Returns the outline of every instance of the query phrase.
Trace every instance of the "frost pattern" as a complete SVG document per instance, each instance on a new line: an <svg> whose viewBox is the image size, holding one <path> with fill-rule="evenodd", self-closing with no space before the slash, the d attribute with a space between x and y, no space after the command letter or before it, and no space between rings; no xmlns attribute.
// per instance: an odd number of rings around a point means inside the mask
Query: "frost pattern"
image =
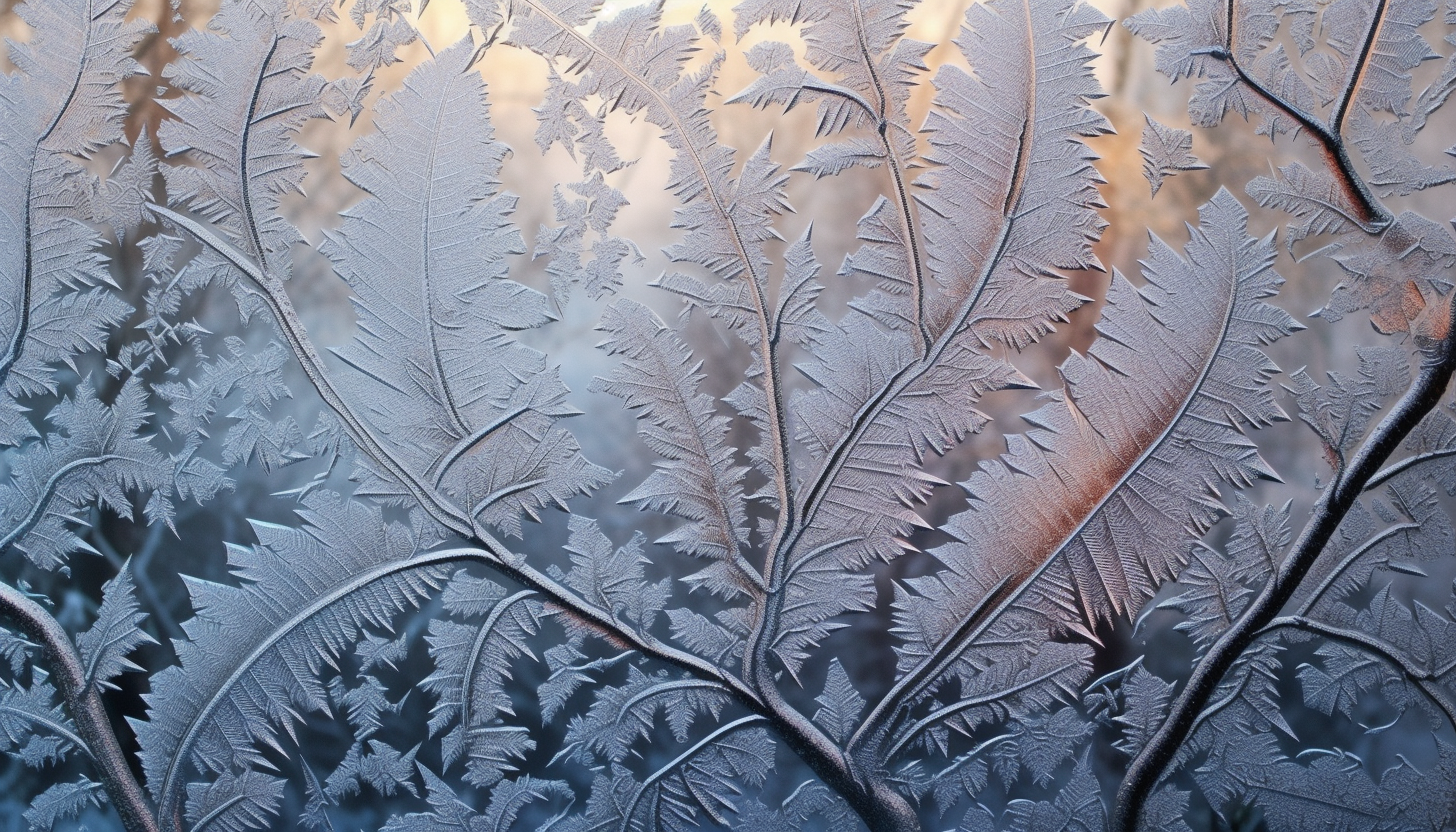
<svg viewBox="0 0 1456 832"><path fill-rule="evenodd" d="M1189 131L1168 127L1147 116L1139 150L1144 160L1143 172L1151 187L1152 195L1156 196L1166 178L1179 172L1208 169L1207 165L1201 162L1192 154L1193 136Z"/></svg>
<svg viewBox="0 0 1456 832"><path fill-rule="evenodd" d="M0 619L0 751L38 783L22 817L33 831L115 818L134 832L291 828L651 830L746 829L1176 830L1261 817L1268 828L1437 829L1449 823L1456 768L1456 599L1430 589L1456 541L1456 421L1438 404L1456 363L1450 228L1401 200L1456 181L1420 140L1456 87L1456 53L1427 39L1456 16L1431 0L1192 0L1123 21L1187 95L1191 132L1142 117L1139 157L1154 197L1171 175L1209 168L1191 152L1234 113L1271 138L1295 134L1298 156L1243 184L1248 202L1284 215L1285 228L1263 229L1228 187L1204 202L1181 247L1152 236L1137 276L1112 269L1091 343L1045 373L1036 360L1084 302L1070 277L1104 268L1093 250L1108 224L1096 149L1112 134L1091 62L1112 21L1082 0L988 0L969 6L942 45L911 40L922 10L914 0L744 0L727 16L650 4L618 10L587 0L464 0L468 28L432 45L436 8L403 0L226 0L206 21L163 20L174 56L147 89L133 82L154 27L128 2L28 1L0 90L0 460ZM1285 254L1335 273L1317 327L1364 315L1390 343L1353 348L1348 370L1283 370L1269 357L1305 328L1278 304ZM538 69L533 147L507 147L499 65ZM197 553L183 577L192 616L177 624L147 570L167 535ZM1314 745L1310 724L1366 739L1392 731L1425 744L1392 757ZM998 456L973 441L999 403L1037 396ZM578 359L543 348L595 326L597 378L573 391ZM1270 461L1293 416L1312 432L1307 470L1277 471ZM128 713L141 779L112 720L137 672L148 674L144 712ZM855 222L794 212L855 187L870 192ZM348 205L303 223L322 172ZM587 459L604 432L632 424L616 442L623 472ZM658 164L658 217L627 199ZM320 291L349 296L347 327L331 327ZM132 130L139 94L166 115ZM766 136L731 122L740 113L776 125ZM810 106L813 138L784 135ZM1265 505L1280 481L1304 496ZM107 529L146 529L117 547ZM959 490L941 475L970 462ZM832 241L854 240L835 269Z"/></svg>

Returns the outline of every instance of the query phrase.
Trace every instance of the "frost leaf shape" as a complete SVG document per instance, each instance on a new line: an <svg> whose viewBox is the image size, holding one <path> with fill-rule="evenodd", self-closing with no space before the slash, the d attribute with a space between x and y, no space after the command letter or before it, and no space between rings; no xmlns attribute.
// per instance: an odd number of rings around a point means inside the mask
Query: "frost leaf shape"
<svg viewBox="0 0 1456 832"><path fill-rule="evenodd" d="M1358 209L1326 168L1320 167L1312 170L1297 161L1278 169L1280 178L1260 176L1250 182L1246 190L1261 206L1280 210L1299 218L1300 222L1289 223L1285 243L1291 251L1296 244L1307 237L1320 234L1341 234L1359 228Z"/></svg>
<svg viewBox="0 0 1456 832"><path fill-rule="evenodd" d="M56 691L48 681L36 678L28 688L17 683L9 684L0 683L0 751L15 755L24 764L36 769L60 761L72 750L82 751L87 747L75 732L75 726L62 706L56 702Z"/></svg>
<svg viewBox="0 0 1456 832"><path fill-rule="evenodd" d="M14 545L36 565L49 570L63 566L72 551L92 551L71 529L82 522L81 510L96 503L126 518L134 515L133 495L149 495L147 519L156 523L165 519L167 500L174 487L174 466L141 433L147 421L147 390L141 378L134 376L125 383L109 407L99 400L90 381L78 385L74 394L50 409L48 420L60 430L24 447L9 459L11 477L0 489L0 550Z"/></svg>
<svg viewBox="0 0 1456 832"><path fill-rule="evenodd" d="M1456 773L1456 748L1437 739L1437 759L1424 773L1403 759L1383 773L1377 782L1358 760L1337 749L1311 749L1301 756L1311 761L1306 765L1283 756L1270 738L1248 741L1233 758L1221 762L1230 783L1208 795L1215 805L1230 798L1246 796L1263 811L1268 827L1301 832L1337 827L1354 830L1374 830L1398 827L1415 829L1440 828L1445 822L1449 802L1437 783L1447 783Z"/></svg>
<svg viewBox="0 0 1456 832"><path fill-rule="evenodd" d="M852 138L841 142L828 143L812 150L793 170L811 173L816 179L836 175L851 167L877 168L885 161L882 150L871 141L861 138Z"/></svg>
<svg viewBox="0 0 1456 832"><path fill-rule="evenodd" d="M569 554L572 565L565 578L566 585L596 607L609 611L612 617L644 631L648 630L670 596L671 578L665 578L657 584L647 583L644 569L647 559L642 553L645 537L638 531L625 545L615 548L594 520L573 514L568 523L569 536L566 549Z"/></svg>
<svg viewBox="0 0 1456 832"><path fill-rule="evenodd" d="M0 80L0 145L7 149L0 164L0 334L0 388L11 398L57 391L52 366L82 352L101 349L108 331L130 312L129 306L114 294L105 261L98 250L103 239L87 222L104 223L107 216L85 209L87 176L78 164L109 143L121 141L126 110L120 84L139 70L130 52L152 27L144 21L125 22L132 3L116 1L101 8L83 0L19 3L14 11L36 34L27 44L9 40L9 59L18 71ZM34 432L23 412L7 401L0 406L0 446L18 444Z"/></svg>
<svg viewBox="0 0 1456 832"><path fill-rule="evenodd" d="M1290 374L1292 384L1284 386L1295 398L1301 419L1320 437L1330 467L1340 470L1346 457L1363 437L1373 417L1391 397L1404 391L1409 383L1410 373L1409 357L1402 348L1357 347L1358 377L1353 379L1332 371L1327 373L1328 385L1321 387L1302 369Z"/></svg>
<svg viewBox="0 0 1456 832"><path fill-rule="evenodd" d="M413 796L418 794L413 779L418 744L403 754L388 743L373 739L362 742L356 741L350 748L341 764L326 780L324 792L326 797L337 803L360 794L365 784L382 796L389 797L403 791Z"/></svg>
<svg viewBox="0 0 1456 832"><path fill-rule="evenodd" d="M1413 136L1425 128L1429 118L1447 102L1452 94L1456 92L1456 57L1448 57L1438 78L1431 82L1418 96L1410 118L1403 126L1407 135L1405 141L1406 145L1411 143ZM1445 21L1449 25L1452 21L1449 3ZM1447 35L1447 43L1450 43L1451 35Z"/></svg>
<svg viewBox="0 0 1456 832"><path fill-rule="evenodd" d="M1226 548L1217 549L1201 544L1194 547L1188 565L1178 577L1178 584L1186 589L1182 593L1159 604L1156 608L1176 610L1188 617L1173 628L1188 634L1200 655L1236 620L1273 572L1292 536L1289 520L1290 503L1281 508L1257 506L1239 494L1234 509L1235 529Z"/></svg>
<svg viewBox="0 0 1456 832"><path fill-rule="evenodd" d="M1149 798L1143 810L1143 818L1150 828L1159 829L1165 832L1193 832L1185 818L1190 792L1177 789L1169 785L1161 788Z"/></svg>
<svg viewBox="0 0 1456 832"><path fill-rule="evenodd" d="M821 706L814 716L814 721L828 733L837 742L844 743L859 724L866 701L855 688L837 657L830 662L822 693L815 699Z"/></svg>
<svg viewBox="0 0 1456 832"><path fill-rule="evenodd" d="M1027 418L1037 430L1008 439L1009 453L984 465L965 485L971 496L971 509L953 517L945 527L958 541L932 550L946 571L906 581L896 600L901 669L916 678L929 669L947 668L971 684L986 673L983 649L1019 662L1057 632L1136 610L1185 563L1196 539L1223 513L1216 486L1246 487L1255 479L1275 476L1242 431L1286 419L1267 383L1277 369L1259 348L1300 328L1290 316L1265 301L1283 282L1273 271L1273 241L1247 238L1245 210L1222 189L1200 212L1200 220L1182 257L1154 236L1141 291L1115 273L1097 340L1086 356L1074 354L1061 366L1066 393ZM982 638L1003 646L980 648ZM1056 471L1077 473L1075 478L1055 476Z"/></svg>
<svg viewBox="0 0 1456 832"><path fill-rule="evenodd" d="M1131 758L1136 756L1166 719L1168 707L1172 699L1173 685L1155 676L1139 666L1123 682L1122 688L1125 704L1124 711L1113 720L1123 730L1123 736L1113 745Z"/></svg>
<svg viewBox="0 0 1456 832"><path fill-rule="evenodd" d="M522 811L534 802L549 802L564 808L547 823L548 827L563 816L575 796L566 782L526 777L501 783L491 792L489 804L482 813L464 803L446 782L423 765L418 766L426 787L426 800L431 807L429 813L414 813L393 817L383 828L384 832L452 832L460 830L510 830Z"/></svg>
<svg viewBox="0 0 1456 832"><path fill-rule="evenodd" d="M432 811L425 813L414 813L391 817L382 829L386 832L442 832L469 829L477 814L474 809L462 802L447 782L423 765L416 763L424 781L426 790L426 800Z"/></svg>
<svg viewBox="0 0 1456 832"><path fill-rule="evenodd" d="M1328 715L1339 713L1353 720L1362 695L1378 689L1383 702L1402 713L1421 700L1422 695L1410 687L1403 677L1366 652L1335 642L1328 642L1316 648L1317 663L1303 663L1296 671L1303 701L1307 707Z"/></svg>
<svg viewBox="0 0 1456 832"><path fill-rule="evenodd" d="M77 637L76 641L86 672L87 684L98 684L105 688L118 689L109 681L125 671L144 669L126 658L132 651L143 644L157 644L156 640L138 627L146 617L135 595L135 587L129 559L118 574L103 586L103 601L96 620L88 630Z"/></svg>
<svg viewBox="0 0 1456 832"><path fill-rule="evenodd" d="M748 0L735 7L735 30L740 39L756 24L783 21L802 26L806 60L818 71L835 79L831 82L800 67L786 44L769 42L755 46L747 56L750 64L763 75L728 101L746 101L759 108L777 102L789 110L803 102L818 101L817 135L831 136L851 127L866 128L875 137L855 136L816 147L793 169L811 173L817 178L837 174L850 167L883 168L889 172L894 204L887 201L860 221L860 238L867 242L858 257L872 266L864 272L908 294L904 319L893 324L922 329L924 273L907 186L913 169L918 167L915 136L907 127L910 121L908 105L930 46L902 37L910 4L896 0L856 0L847 8L779 0ZM846 262L844 274L858 272L865 263Z"/></svg>
<svg viewBox="0 0 1456 832"><path fill-rule="evenodd" d="M1348 276L1334 289L1330 302L1319 312L1322 317L1336 321L1353 312L1369 310L1375 329L1386 334L1408 332L1423 340L1441 337L1447 320L1445 295L1449 284L1443 272L1456 262L1456 241L1444 226L1413 212L1400 213L1379 235L1362 235L1330 255Z"/></svg>
<svg viewBox="0 0 1456 832"><path fill-rule="evenodd" d="M1456 635L1456 624L1448 617L1454 613L1450 604L1445 614L1417 601L1409 607L1393 598L1390 585L1376 591L1368 604L1357 610L1346 603L1330 604L1322 607L1322 617L1331 625L1367 635L1410 668L1427 675L1427 679L1412 679L1403 674L1405 670L1348 643L1330 640L1317 649L1321 667L1305 664L1297 672L1307 705L1330 715L1337 710L1350 717L1361 693L1378 688L1388 705L1402 712L1416 705L1429 712L1433 721L1445 718L1426 699L1432 686L1437 690L1449 687L1456 653L1452 646Z"/></svg>
<svg viewBox="0 0 1456 832"><path fill-rule="evenodd" d="M341 677L335 677L329 681L329 691L332 702L342 709L348 723L353 727L356 741L362 741L376 734L383 726L383 720L385 712L398 713L401 703L389 701L386 687L375 676L364 674L358 686L350 688ZM356 656L361 651L356 649Z"/></svg>
<svg viewBox="0 0 1456 832"><path fill-rule="evenodd" d="M211 784L189 784L186 817L193 832L247 832L270 827L278 814L286 783L283 779L246 768L238 774L226 773Z"/></svg>
<svg viewBox="0 0 1456 832"><path fill-rule="evenodd" d="M795 789L779 808L772 809L752 799L740 802L740 816L734 828L748 832L770 832L774 830L807 828L817 818L822 818L822 827L829 832L849 832L858 828L859 820L843 799L820 783L809 781Z"/></svg>
<svg viewBox="0 0 1456 832"><path fill-rule="evenodd" d="M661 829L668 832L701 828L700 814L723 826L731 823L728 814L736 810L736 799L747 786L762 786L773 767L775 743L766 730L760 727L752 727L718 738L673 771L672 776L660 780L655 808Z"/></svg>
<svg viewBox="0 0 1456 832"><path fill-rule="evenodd" d="M120 241L125 242L127 234L150 219L145 206L156 201L154 186L159 171L158 162L148 130L144 127L132 144L130 156L113 168L103 183L99 183L93 198L97 203L90 207L94 215L106 218Z"/></svg>
<svg viewBox="0 0 1456 832"><path fill-rule="evenodd" d="M371 196L344 212L344 224L320 247L353 291L360 325L356 339L337 353L356 370L340 380L402 463L467 506L468 515L519 536L523 512L534 519L542 508L594 490L610 480L608 472L584 460L574 438L555 422L576 413L565 400L566 389L541 353L516 342L509 333L541 325L552 318L545 296L506 277L508 255L522 253L520 238L507 219L516 199L500 192L499 168L507 148L493 139L483 79L473 67L474 48L467 38L411 72L403 86L376 107L376 133L363 138L344 156L343 174Z"/></svg>
<svg viewBox="0 0 1456 832"><path fill-rule="evenodd" d="M30 652L38 646L9 630L0 628L0 659L9 665L13 676L18 676L30 656Z"/></svg>
<svg viewBox="0 0 1456 832"><path fill-rule="evenodd" d="M175 118L164 121L156 134L167 156L182 154L197 164L164 166L163 171L170 203L186 206L222 229L237 248L272 273L287 276L291 271L291 248L303 238L280 213L284 195L302 192L306 152L295 143L296 133L308 120L328 115L322 103L327 82L320 75L310 73L314 48L322 38L318 25L305 13L306 7L277 0L262 0L256 3L225 3L206 29L188 29L175 40L179 57L164 70L172 86L191 94L163 102Z"/></svg>
<svg viewBox="0 0 1456 832"><path fill-rule="evenodd" d="M639 416L639 433L647 445L663 458L652 475L618 502L686 519L687 524L655 542L673 544L685 554L715 562L698 575L684 579L725 598L755 591L762 581L741 554L748 535L742 481L747 469L734 464L733 450L725 441L730 419L715 412L713 399L700 391L702 363L692 364L691 352L678 334L664 325L647 307L624 299L607 309L598 328L609 335L598 347L622 358L610 376L595 380L590 390L614 395Z"/></svg>
<svg viewBox="0 0 1456 832"><path fill-rule="evenodd" d="M1196 769L1193 774L1205 796L1215 805L1224 805L1242 795L1236 782L1240 775L1237 769L1257 759L1257 765L1267 765L1281 757L1275 730L1293 739L1295 733L1283 717L1280 705L1281 645L1270 639L1256 643L1239 658L1214 691L1213 705L1197 716L1199 727L1179 752L1179 760L1186 762L1194 754L1207 754L1206 764Z"/></svg>
<svg viewBox="0 0 1456 832"><path fill-rule="evenodd" d="M1068 783L1060 789L1053 800L1038 802L1026 800L1014 800L1007 804L1006 814L1009 818L1008 828L1014 832L1097 832L1105 827L1105 810L1101 797L1101 789L1089 764L1088 754L1084 754L1075 767Z"/></svg>
<svg viewBox="0 0 1456 832"><path fill-rule="evenodd" d="M670 620L674 638L687 649L721 666L740 657L744 650L746 633L737 618L741 616L743 609L734 607L723 611L716 616L720 621L713 621L687 608L667 609L666 614Z"/></svg>
<svg viewBox="0 0 1456 832"><path fill-rule="evenodd" d="M1412 0L1390 3L1379 0L1336 0L1325 13L1326 39L1337 55L1345 78L1358 63L1363 64L1355 102L1374 110L1403 115L1412 95L1410 72L1426 60L1438 57L1417 30L1433 18L1437 9L1437 0ZM1376 27L1376 37L1367 55L1364 51L1370 27ZM1374 15L1382 13L1382 18L1375 22Z"/></svg>
<svg viewBox="0 0 1456 832"><path fill-rule="evenodd" d="M411 607L445 581L453 553L415 555L417 543L403 526L383 522L378 510L329 492L316 491L303 499L304 528L290 528L256 521L251 524L259 544L228 547L230 566L243 583L240 588L187 578L196 616L182 625L189 640L176 642L181 667L169 667L154 676L147 721L134 720L149 788L163 813L177 810L190 772L224 773L266 762L256 744L277 745L276 733L299 717L300 710L328 711L328 694L317 675L361 638L363 627L387 628L394 614Z"/></svg>
<svg viewBox="0 0 1456 832"><path fill-rule="evenodd" d="M631 751L632 742L649 737L658 713L664 714L675 738L681 742L687 741L689 729L701 713L716 718L729 700L725 689L715 683L694 679L670 679L662 676L646 674L632 666L626 684L619 686L603 686L596 691L595 699L586 716L573 719L567 731L565 747L559 756L570 754L590 766L594 754L614 763L621 762Z"/></svg>
<svg viewBox="0 0 1456 832"><path fill-rule="evenodd" d="M775 744L767 731L756 725L760 717L743 717L720 727L638 783L630 772L615 766L610 776L600 774L594 782L585 814L567 828L575 832L608 828L647 832L689 832L711 822L723 827L736 827L731 817L740 810L740 797L747 788L762 786L773 767ZM746 815L753 815L751 804Z"/></svg>
<svg viewBox="0 0 1456 832"><path fill-rule="evenodd" d="M1451 183L1456 180L1456 171L1449 166L1437 167L1427 165L1406 148L1415 140L1415 131L1405 122L1378 121L1363 109L1357 109L1351 115L1348 128L1352 137L1352 142L1370 168L1369 184L1382 198L1394 195L1407 196L1418 191Z"/></svg>
<svg viewBox="0 0 1456 832"><path fill-rule="evenodd" d="M238 337L225 339L227 351L185 381L171 381L154 385L153 390L167 402L172 413L171 428L188 438L185 447L178 454L189 474L205 481L202 472L209 463L196 453L210 433L218 409L234 393L241 395L243 405L225 415L232 420L223 436L222 462L228 466L257 461L267 472L307 458L301 451L303 440L300 428L290 415L275 419L270 412L275 404L292 396L282 375L291 358L283 346L274 342L261 349L253 348ZM210 497L221 485L205 488L200 482L187 488Z"/></svg>
<svg viewBox="0 0 1456 832"><path fill-rule="evenodd" d="M515 780L503 782L490 792L490 800L480 819L480 826L485 829L506 830L511 828L522 811L530 805L539 802L551 802L563 807L569 807L575 796L569 784L563 781L541 779L525 776ZM565 808L552 817L553 821L564 814Z"/></svg>
<svg viewBox="0 0 1456 832"><path fill-rule="evenodd" d="M903 128L909 121L906 109L917 71L924 69L923 56L930 46L902 38L911 4L897 0L856 0L847 7L776 0L746 0L735 7L735 32L740 39L756 24L782 22L802 26L806 60L817 69L835 78L832 84L800 70L789 61L760 62L764 76L734 98L752 100L758 107L773 100L791 107L802 101L819 101L818 134L828 136L850 126L866 126L872 129L888 128L885 142L872 153L903 169L914 157L913 135Z"/></svg>
<svg viewBox="0 0 1456 832"><path fill-rule="evenodd" d="M399 62L396 53L398 49L415 41L418 36L417 30L406 20L398 17L392 20L378 19L372 23L361 38L347 44L348 55L347 64L356 71L368 75L380 68Z"/></svg>
<svg viewBox="0 0 1456 832"><path fill-rule="evenodd" d="M1093 651L1085 645L1031 639L1011 625L999 624L987 639L996 642L994 648L982 648L977 657L988 666L959 674L963 683L960 696L899 731L887 755L892 758L917 744L943 756L947 755L951 730L968 734L983 725L1018 717L1031 731L1050 725L1055 728L1058 719L1074 712L1059 713L1046 720L1040 715L1056 702L1076 699L1078 687L1090 671ZM1076 737L1043 731L1039 739L1066 750L1066 757L1074 750L1069 744ZM1020 764L1012 760L1005 762L1000 771L1008 784L1016 779ZM946 680L936 675L932 681L941 682Z"/></svg>
<svg viewBox="0 0 1456 832"><path fill-rule="evenodd" d="M593 679L592 671L605 669L633 657L631 652L622 652L613 657L583 662L585 655L570 644L561 644L543 651L543 658L551 672L549 677L537 688L537 695L540 703L542 724L550 724L566 705L571 696L584 684Z"/></svg>
<svg viewBox="0 0 1456 832"><path fill-rule="evenodd" d="M874 606L874 588L862 569L873 560L892 560L905 550L913 528L927 524L914 510L941 481L921 470L930 454L945 454L988 421L974 406L986 391L1031 385L1011 364L986 354L995 341L1020 349L1051 330L1051 323L1079 305L1058 270L1094 267L1091 243L1101 231L1092 154L1081 140L1103 134L1110 127L1086 102L1101 93L1087 63L1095 56L1080 41L1107 25L1106 17L1086 5L1048 0L1007 1L971 7L957 44L977 75L946 65L936 76L937 97L926 124L933 170L917 180L928 260L937 285L924 288L925 324L931 339L923 351L914 341L906 273L897 263L899 225L889 200L878 200L859 224L864 245L844 269L876 277L879 287L836 326L824 327L809 340L816 360L799 367L818 387L794 396L795 436L823 462L799 490L805 518L788 557L785 614L773 649L794 673L810 648L838 625L832 617Z"/></svg>
<svg viewBox="0 0 1456 832"><path fill-rule="evenodd" d="M1185 77L1201 79L1189 100L1188 111L1195 126L1216 127L1230 110L1247 118L1256 114L1263 117L1257 132L1272 136L1299 129L1299 124L1250 88L1240 70L1265 88L1308 111L1314 103L1314 94L1293 69L1281 43L1266 51L1280 27L1280 12L1275 2L1264 0L1239 4L1235 40L1231 44L1228 23L1229 4L1224 0L1191 0L1185 5L1142 11L1123 22L1133 34L1156 45L1155 67L1174 81ZM1329 75L1339 77L1342 84L1344 75L1337 67ZM1313 58L1327 57L1318 52Z"/></svg>
<svg viewBox="0 0 1456 832"><path fill-rule="evenodd" d="M783 458L783 430L778 413L778 371L768 295L771 261L764 245L779 238L772 221L789 208L784 191L788 179L771 157L771 135L744 163L737 179L730 177L737 161L734 150L720 142L709 118L707 98L724 56L720 53L694 72L683 69L704 34L712 38L715 26L702 33L694 25L661 26L662 7L648 3L595 22L589 36L579 28L592 21L598 6L574 0L512 0L511 42L529 48L551 62L568 61L582 76L570 84L553 74L547 99L572 103L580 120L593 96L610 103L609 109L641 117L660 127L672 153L667 189L681 201L671 226L684 231L679 241L664 251L673 262L693 263L710 271L728 285L691 279L663 281L665 286L703 304L708 313L721 317L755 350L758 366L731 403L760 430L761 444L748 453L750 461L775 487L762 494L767 499L786 493L790 474ZM474 18L476 24L487 30L499 19L494 13ZM584 119L595 130L604 115Z"/></svg>
<svg viewBox="0 0 1456 832"><path fill-rule="evenodd" d="M58 782L50 786L33 800L23 816L32 832L49 832L58 823L66 819L79 817L84 810L90 807L98 807L106 802L106 797L101 784L82 776L79 780Z"/></svg>
<svg viewBox="0 0 1456 832"><path fill-rule="evenodd" d="M1244 653L1227 675L1218 691L1220 701L1235 697L1248 711L1235 716L1242 730L1252 733L1267 733L1275 729L1292 738L1296 735L1284 717L1280 704L1279 682L1282 663L1280 658L1281 646L1270 643L1259 643Z"/></svg>
<svg viewBox="0 0 1456 832"><path fill-rule="evenodd" d="M521 759L536 746L526 728L498 724L499 717L514 715L511 699L504 686L511 677L511 660L535 655L527 640L539 631L540 604L528 590L509 595L495 583L457 573L443 597L445 609L455 618L483 619L466 625L450 619L431 619L428 639L436 670L419 685L439 697L431 713L430 725L432 736L454 721L442 742L442 759L446 768L467 757L467 781L481 788L492 787L514 768L512 761Z"/></svg>
<svg viewBox="0 0 1456 832"><path fill-rule="evenodd" d="M551 277L553 294L558 307L566 303L574 287L579 284L596 300L614 293L622 286L624 267L641 263L643 256L635 244L628 240L609 234L609 230L627 200L620 192L606 183L603 174L622 167L620 160L604 161L596 158L599 154L583 151L583 166L593 171L585 181L569 185L565 190L558 185L554 198L558 227L552 228L543 225L538 235L533 258L550 257L546 271ZM600 122L583 116L584 122L600 130ZM596 239L588 246L585 240L593 231ZM571 148L569 136L560 140ZM602 138L605 149L611 150L611 145ZM570 106L580 108L580 102L571 101ZM592 259L583 262L589 253ZM567 196L566 190L576 195Z"/></svg>
<svg viewBox="0 0 1456 832"><path fill-rule="evenodd" d="M1095 186L1102 181L1090 164L1094 156L1080 140L1105 134L1111 127L1086 103L1103 95L1087 63L1095 56L1081 41L1110 25L1102 14L1088 5L1060 0L1009 0L971 6L957 44L977 75L946 65L935 77L937 96L925 128L932 148L926 160L934 168L918 180L928 256L942 291L930 299L930 317L942 327L956 323L968 302L975 306L965 321L980 341L998 340L1020 348L1048 331L1051 323L1079 304L1054 273L1097 266L1090 247L1102 229Z"/></svg>
<svg viewBox="0 0 1456 832"><path fill-rule="evenodd" d="M1010 740L995 746L991 756L997 773L1008 788L1015 782L1024 768L1036 785L1047 786L1053 783L1056 770L1075 756L1077 749L1088 737L1096 727L1074 708L1063 707L1051 714L1037 714L1018 720L1013 729Z"/></svg>
<svg viewBox="0 0 1456 832"><path fill-rule="evenodd" d="M1139 149L1144 161L1143 172L1150 185L1152 194L1156 196L1165 178L1180 172L1208 169L1207 165L1198 160L1191 152L1193 137L1190 131L1164 126L1149 116L1145 115L1146 125L1142 134L1142 142Z"/></svg>

